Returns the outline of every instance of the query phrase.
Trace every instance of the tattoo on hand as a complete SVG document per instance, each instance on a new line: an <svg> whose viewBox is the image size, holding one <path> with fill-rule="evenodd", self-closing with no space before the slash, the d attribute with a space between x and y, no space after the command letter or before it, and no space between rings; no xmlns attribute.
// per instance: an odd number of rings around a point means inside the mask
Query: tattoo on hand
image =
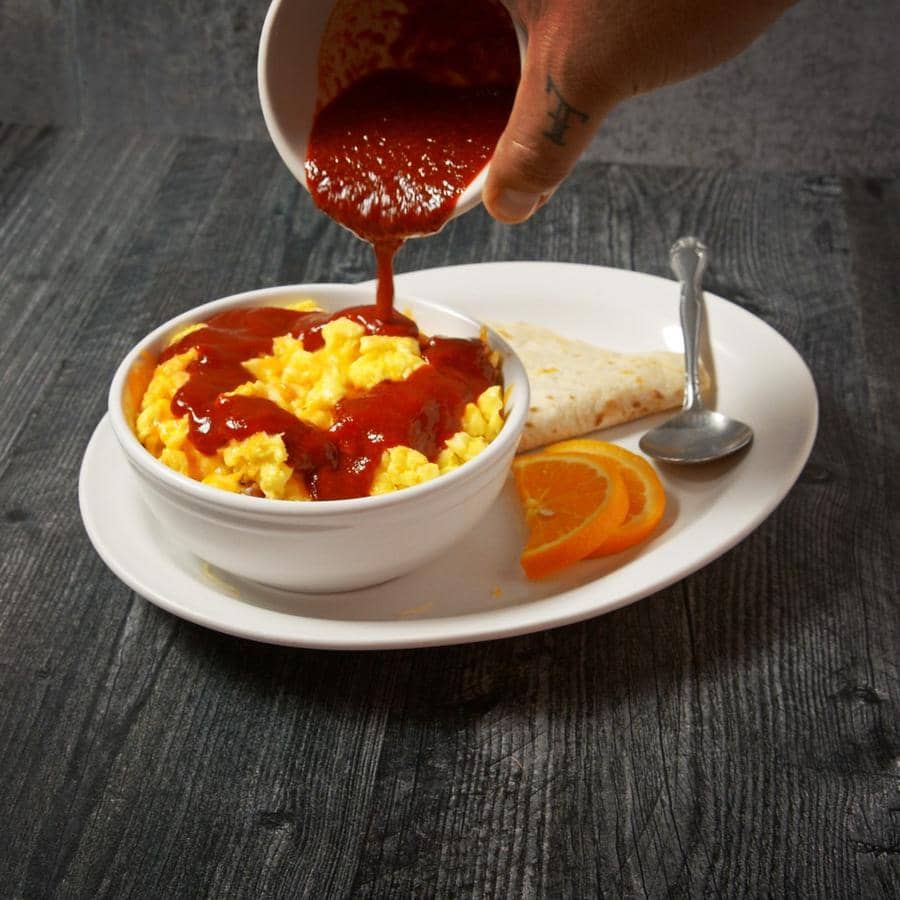
<svg viewBox="0 0 900 900"><path fill-rule="evenodd" d="M555 98L556 105L546 112L552 121L552 127L541 134L559 146L565 146L564 132L570 127L570 117L575 117L583 123L588 122L588 115L572 106L564 100L551 76L548 73L545 92Z"/></svg>

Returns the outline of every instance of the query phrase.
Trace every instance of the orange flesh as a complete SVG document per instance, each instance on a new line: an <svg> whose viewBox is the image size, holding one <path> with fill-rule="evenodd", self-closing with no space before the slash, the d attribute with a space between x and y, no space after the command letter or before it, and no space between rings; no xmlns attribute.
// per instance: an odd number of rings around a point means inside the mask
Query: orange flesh
<svg viewBox="0 0 900 900"><path fill-rule="evenodd" d="M529 578L542 578L580 559L605 542L625 518L629 510L628 492L618 468L607 461L581 454L539 453L517 458L513 468L529 531L529 539L520 561Z"/></svg>
<svg viewBox="0 0 900 900"><path fill-rule="evenodd" d="M592 558L614 554L634 546L647 538L657 527L664 513L666 504L665 491L654 469L645 459L617 445L606 442L587 439L577 439L558 443L544 449L545 453L583 454L592 458L603 459L617 466L628 493L629 509L624 521L605 540L590 551L588 555Z"/></svg>

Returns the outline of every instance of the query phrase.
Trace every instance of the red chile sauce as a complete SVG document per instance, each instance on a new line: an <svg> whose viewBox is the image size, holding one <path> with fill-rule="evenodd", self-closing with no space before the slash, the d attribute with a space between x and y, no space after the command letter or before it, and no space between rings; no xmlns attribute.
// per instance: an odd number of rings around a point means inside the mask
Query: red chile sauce
<svg viewBox="0 0 900 900"><path fill-rule="evenodd" d="M410 72L391 70L375 73L354 84L320 112L314 123L306 169L311 196L321 209L374 246L377 262L378 286L377 304L382 318L388 318L393 302L392 258L408 236L435 233L447 222L458 198L488 161L510 112L513 87L456 87L429 83Z"/></svg>
<svg viewBox="0 0 900 900"><path fill-rule="evenodd" d="M397 445L410 446L434 461L447 438L458 431L466 403L474 401L489 386L500 383L500 373L490 360L489 351L480 340L421 336L414 322L396 313L389 324L379 319L371 305L330 314L271 308L229 310L212 317L205 328L189 333L164 351L159 362L196 347L198 353L187 369L190 378L173 397L172 410L175 416L188 415L190 441L201 452L210 456L233 439L240 440L258 432L282 434L291 467L304 481L311 497L321 500L367 496L383 451ZM322 325L340 316L362 323L369 333L402 335L418 338L426 364L402 382L382 382L370 390L348 395L334 407L334 425L328 431L307 424L263 397L221 396L251 378L241 362L272 351L273 338L288 333L301 340L305 349L313 351L323 346Z"/></svg>
<svg viewBox="0 0 900 900"><path fill-rule="evenodd" d="M283 435L289 462L314 499L324 500L366 496L383 451L397 445L410 446L434 461L447 438L459 430L464 406L501 379L482 341L420 336L416 324L393 310L392 258L407 237L435 233L446 223L460 195L486 164L509 117L519 68L518 47L508 14L496 0L406 0L407 12L391 51L397 67L371 73L353 83L317 113L310 138L306 171L311 196L321 209L375 247L378 281L377 305L357 307L334 314L266 308L227 311L212 318L205 328L187 335L163 353L161 361L196 347L199 355L188 367L189 379L172 400L173 415L189 417L189 439L199 451L209 456L228 443L261 432ZM250 379L241 362L271 352L274 337L288 333L302 340L307 351L322 347L321 327L341 315L363 324L368 333L418 337L426 364L403 382L385 382L345 398L333 410L334 425L326 431L303 422L262 397L220 396Z"/></svg>
<svg viewBox="0 0 900 900"><path fill-rule="evenodd" d="M307 183L314 202L331 217L374 246L377 264L377 305L381 319L389 321L393 303L392 259L407 237L437 232L448 220L459 197L489 160L512 108L519 68L518 44L507 10L496 0L405 0L400 30L386 53L394 68L379 67L350 84L317 113L310 136L306 164Z"/></svg>

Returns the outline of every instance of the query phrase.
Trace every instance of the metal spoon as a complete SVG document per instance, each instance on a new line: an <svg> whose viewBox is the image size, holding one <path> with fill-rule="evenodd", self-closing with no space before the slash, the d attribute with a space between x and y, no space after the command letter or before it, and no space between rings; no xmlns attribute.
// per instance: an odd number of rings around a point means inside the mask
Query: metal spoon
<svg viewBox="0 0 900 900"><path fill-rule="evenodd" d="M649 455L666 462L690 464L712 461L736 452L752 440L753 432L746 424L706 408L701 397L698 366L698 353L702 314L701 279L707 263L707 248L694 237L686 237L677 241L670 250L670 262L673 272L682 284L680 312L685 354L685 395L682 411L667 422L644 435L640 441L640 448Z"/></svg>

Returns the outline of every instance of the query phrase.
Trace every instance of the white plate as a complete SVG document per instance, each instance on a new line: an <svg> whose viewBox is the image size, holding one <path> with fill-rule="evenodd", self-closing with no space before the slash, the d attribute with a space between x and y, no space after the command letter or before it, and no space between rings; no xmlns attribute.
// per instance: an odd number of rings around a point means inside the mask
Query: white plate
<svg viewBox="0 0 900 900"><path fill-rule="evenodd" d="M585 561L546 581L528 582L517 563L525 534L511 482L483 524L441 559L402 579L364 591L322 596L287 593L231 578L168 543L138 496L135 481L104 417L88 445L81 470L79 496L84 525L98 553L122 580L149 601L185 619L227 633L270 643L318 648L357 649L416 647L479 641L555 627L603 614L649 595L699 569L734 546L774 509L796 480L811 450L817 428L817 399L810 372L793 348L768 325L731 303L707 293L707 312L720 409L751 424L756 436L751 448L733 459L699 468L662 468L670 503L661 530L643 546L605 560ZM452 305L475 318L530 321L608 348L622 350L681 349L677 284L663 279L619 270L559 263L493 263L409 273L398 278L399 291ZM656 416L603 432L602 436L637 451L639 435L666 417Z"/></svg>

